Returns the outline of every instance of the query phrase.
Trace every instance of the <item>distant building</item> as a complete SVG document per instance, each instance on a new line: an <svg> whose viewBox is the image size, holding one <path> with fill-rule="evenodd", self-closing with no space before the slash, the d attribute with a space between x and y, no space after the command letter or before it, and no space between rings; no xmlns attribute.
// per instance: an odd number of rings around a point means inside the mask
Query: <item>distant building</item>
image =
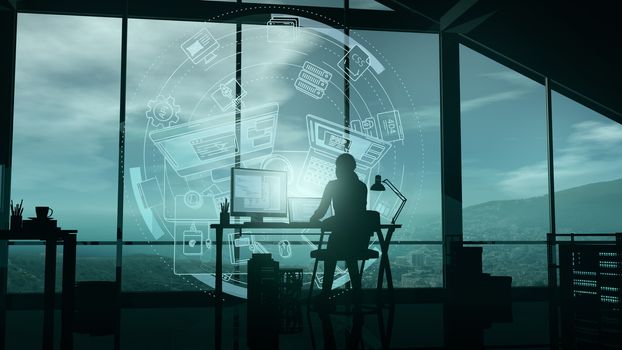
<svg viewBox="0 0 622 350"><path fill-rule="evenodd" d="M401 280L400 287L403 288L428 287L430 287L430 281L426 280L426 275L420 272L411 272L405 273L401 275Z"/></svg>
<svg viewBox="0 0 622 350"><path fill-rule="evenodd" d="M419 268L421 268L427 266L427 258L426 254L422 253L416 253L412 254L411 259L412 266Z"/></svg>

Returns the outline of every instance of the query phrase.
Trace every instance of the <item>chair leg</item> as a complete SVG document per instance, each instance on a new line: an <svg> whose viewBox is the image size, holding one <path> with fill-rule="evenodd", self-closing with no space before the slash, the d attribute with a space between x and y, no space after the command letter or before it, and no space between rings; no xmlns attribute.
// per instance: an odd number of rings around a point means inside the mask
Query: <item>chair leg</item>
<svg viewBox="0 0 622 350"><path fill-rule="evenodd" d="M312 295L313 288L315 281L318 263L318 259L316 257L315 261L312 275L311 284L309 289L308 298L308 304L310 304ZM324 231L322 228L321 232L320 237L317 248L319 251L322 247L324 235Z"/></svg>
<svg viewBox="0 0 622 350"><path fill-rule="evenodd" d="M309 291L308 295L308 299L307 300L309 305L311 302L312 293L316 277L317 268L318 264L318 259L316 259L314 265Z"/></svg>

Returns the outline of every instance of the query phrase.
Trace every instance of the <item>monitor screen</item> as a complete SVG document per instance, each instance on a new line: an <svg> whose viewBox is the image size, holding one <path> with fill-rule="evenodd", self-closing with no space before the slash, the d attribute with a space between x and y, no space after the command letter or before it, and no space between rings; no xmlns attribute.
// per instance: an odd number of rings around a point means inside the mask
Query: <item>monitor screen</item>
<svg viewBox="0 0 622 350"><path fill-rule="evenodd" d="M287 217L287 173L283 171L264 170L240 168L232 168L231 181L231 214L234 216L250 216L255 219L263 217Z"/></svg>

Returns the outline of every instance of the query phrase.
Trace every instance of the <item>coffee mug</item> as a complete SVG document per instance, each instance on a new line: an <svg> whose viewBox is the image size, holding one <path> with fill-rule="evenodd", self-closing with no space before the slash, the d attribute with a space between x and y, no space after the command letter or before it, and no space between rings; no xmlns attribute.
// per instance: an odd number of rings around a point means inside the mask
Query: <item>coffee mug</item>
<svg viewBox="0 0 622 350"><path fill-rule="evenodd" d="M43 206L39 206L35 208L37 220L43 220L51 218L53 213L53 209L49 207Z"/></svg>

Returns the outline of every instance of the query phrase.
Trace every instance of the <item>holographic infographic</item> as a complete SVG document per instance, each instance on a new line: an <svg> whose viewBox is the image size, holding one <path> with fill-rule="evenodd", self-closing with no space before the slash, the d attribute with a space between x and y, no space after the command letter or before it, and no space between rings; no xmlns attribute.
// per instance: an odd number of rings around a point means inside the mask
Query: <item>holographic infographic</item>
<svg viewBox="0 0 622 350"><path fill-rule="evenodd" d="M209 225L218 222L221 202L232 201L231 167L238 167L286 173L288 217L268 219L280 222L307 222L319 204L325 185L335 178L335 160L342 153L349 152L357 162L356 175L369 187L378 173L401 189L407 174L403 159L416 151L423 163L423 144L417 124L414 101L398 72L362 34L344 35L341 23L323 23L293 8L265 6L266 25L243 25L237 34L234 25L223 23L224 14L207 20L163 47L161 54L146 59L144 77L134 86L137 96L150 96L142 101L141 122L142 147L139 159L126 160L129 198L136 206L133 223L141 228L148 242L173 241L172 245L152 244L153 250L164 257L172 257L172 273L208 290L215 285L215 237ZM241 233L235 230L226 231L223 240L223 292L246 298L246 265L253 253L269 253L285 267L303 267L305 274L305 284L309 285L313 263L308 252L317 248L318 234L310 229L289 230L281 234L253 229ZM399 202L390 192L370 193L367 200L368 208L380 212L383 221L389 221ZM348 282L348 272L341 266L336 269L334 289ZM423 183L423 165L414 170L418 192ZM402 88L387 89L388 82L401 82ZM245 222L250 218L232 216L232 222ZM236 53L236 40L242 38L241 53ZM154 67L169 67L158 76ZM241 55L242 63L236 67L236 55ZM405 149L407 140L418 146ZM160 64L165 56L172 64ZM366 268L374 266L378 262L368 261ZM409 103L395 104L397 98ZM321 271L315 283L321 284ZM348 89L344 88L345 79L349 79Z"/></svg>

